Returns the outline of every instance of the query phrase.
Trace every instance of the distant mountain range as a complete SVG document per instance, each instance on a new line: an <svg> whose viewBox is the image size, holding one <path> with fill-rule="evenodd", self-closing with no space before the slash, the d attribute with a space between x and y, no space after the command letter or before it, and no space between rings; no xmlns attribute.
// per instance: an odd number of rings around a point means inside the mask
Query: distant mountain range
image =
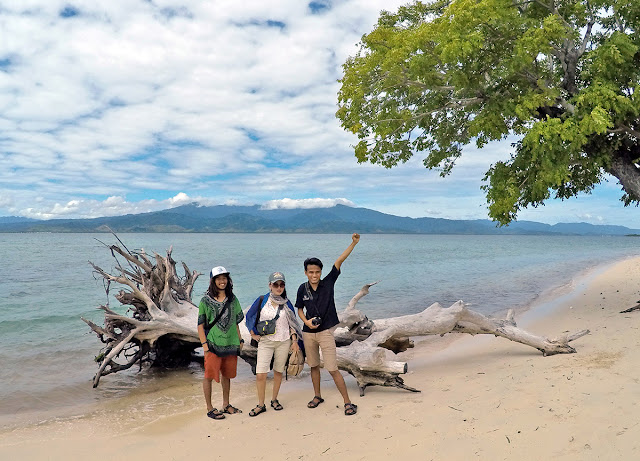
<svg viewBox="0 0 640 461"><path fill-rule="evenodd" d="M258 206L203 206L194 203L161 211L140 214L86 219L71 219L37 220L15 217L0 217L0 232L107 232L112 229L116 233L139 232L213 233L224 232L247 233L391 233L430 234L534 234L579 235L621 235L640 234L640 230L622 226L596 225L585 223L561 223L552 225L528 221L517 221L506 227L496 227L495 223L488 220L453 220L427 217L419 218L400 217L368 209L337 205L329 208L265 210Z"/></svg>

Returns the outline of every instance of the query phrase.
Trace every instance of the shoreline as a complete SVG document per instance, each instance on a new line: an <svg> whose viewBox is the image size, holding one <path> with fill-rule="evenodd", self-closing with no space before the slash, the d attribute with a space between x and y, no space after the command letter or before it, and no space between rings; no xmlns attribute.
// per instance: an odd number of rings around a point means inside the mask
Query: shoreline
<svg viewBox="0 0 640 461"><path fill-rule="evenodd" d="M52 406L39 410L30 410L13 414L0 414L0 434L6 431L35 426L41 426L53 422L83 419L102 413L105 408L118 407L118 401L122 401L124 405L129 404L136 407L140 394L148 394L151 388L153 394L157 392L161 395L165 391L176 387L183 388L188 392L192 382L192 375L201 374L195 381L200 383L202 370L194 361L187 369L169 370L165 371L147 368L143 370L142 383L132 386L131 377L137 375L137 371L129 370L121 375L116 375L116 382L106 382L93 393L103 392L91 401L57 407ZM514 308L516 316L543 315L541 312L548 309L542 306L552 303L572 290L574 286L585 281L592 273L600 271L622 260L615 260L606 263L585 268L574 275L570 280L558 285L551 286L534 298L529 300ZM449 333L445 337L429 336L413 338L414 342L422 345L422 354L433 354L450 347L469 335ZM240 386L243 396L247 393L245 387L255 385L254 377L244 362L240 361L238 369L238 376L234 382L233 390ZM106 396L111 392L110 385L114 390L114 394L123 392L123 385L129 387L122 395ZM83 384L83 390L91 388L91 378ZM498 317L506 315L507 310L495 312L493 315ZM129 374L125 384L117 379L124 378L125 373ZM162 398L157 398L158 405L162 407ZM147 402L145 409L156 404ZM308 367L303 376L308 376ZM401 359L409 362L413 359ZM471 309L476 305L470 304ZM46 406L50 402L43 402Z"/></svg>
<svg viewBox="0 0 640 461"><path fill-rule="evenodd" d="M144 367L141 374L135 366L104 378L97 389L92 389L91 380L98 366L92 359L104 347L80 317L102 324L105 313L95 307L105 303L104 287L84 268L86 256L106 268L112 259L93 238L77 240L57 235L50 240L25 239L17 247L16 257L26 248L41 249L58 248L53 261L63 262L59 270L53 264L47 269L56 271L56 278L41 280L19 276L8 279L9 296L1 301L0 330L4 341L0 341L0 354L9 373L2 374L0 381L0 427L39 423L43 420L86 413L92 404L105 405L111 400L126 397L138 389L155 388L157 383L172 387L172 380L158 370ZM371 244L360 248L341 277L340 288L336 294L338 306L344 307L365 282L381 281L358 305L372 319L398 316L420 312L434 300L446 307L461 299L486 315L500 316L511 306L519 312L551 286L567 283L581 270L640 252L628 239L519 237L515 238L489 238L457 236L430 238L417 237L409 239L371 235ZM282 258L278 266L296 279L301 255L331 247L334 239L321 236L307 241L275 235L267 239L254 239ZM264 276L253 270L254 252L244 239L232 239L230 255L219 255L223 260L234 259L238 273L238 298L247 307L264 287ZM210 243L207 239L193 237L180 242L181 259L196 267L208 267L210 257L199 250ZM132 248L167 248L173 243L170 235L146 235L126 242ZM17 266L21 273L32 274L45 266L36 251L19 257ZM34 353L43 336L48 338L40 354ZM247 365L241 364L238 374L250 374ZM116 299L108 298L114 307L120 308ZM180 370L172 370L171 376L183 374ZM201 287L194 287L194 293L201 293ZM186 374L185 380L193 379L193 375ZM70 292L83 295L67 297Z"/></svg>
<svg viewBox="0 0 640 461"><path fill-rule="evenodd" d="M232 403L245 412L221 421L209 421L205 415L200 381L149 392L138 391L134 396L100 403L100 408L90 414L0 431L0 457L10 459L65 459L98 454L105 459L154 459L159 455L183 460L215 450L219 456L236 456L238 449L249 451L245 441L249 435L260 448L258 459L317 459L323 456L349 456L356 459L383 459L399 454L432 459L543 459L632 459L640 457L640 423L636 423L640 360L634 354L640 344L640 312L618 313L640 300L640 258L636 257L585 270L572 279L572 285L543 293L527 309L516 314L517 325L530 332L551 337L588 328L592 333L572 343L578 353L544 357L535 349L500 338L449 334L442 338L416 338L416 347L397 357L409 362L409 372L402 376L406 383L423 391L419 394L390 388L370 387L361 398L354 379L344 374L351 398L359 407L355 417L344 417L340 397L327 372L321 373L324 404L312 411L305 407L313 393L307 367L301 376L284 382L279 399L286 410L248 418L248 412L256 403L254 380L232 385ZM214 406L219 406L220 386L214 387Z"/></svg>

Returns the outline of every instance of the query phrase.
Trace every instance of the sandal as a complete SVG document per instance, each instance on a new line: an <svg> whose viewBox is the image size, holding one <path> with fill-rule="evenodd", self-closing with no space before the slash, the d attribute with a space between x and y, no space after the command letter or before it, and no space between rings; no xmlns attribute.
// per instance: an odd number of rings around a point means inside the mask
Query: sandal
<svg viewBox="0 0 640 461"><path fill-rule="evenodd" d="M253 417L258 415L264 412L266 412L266 405L257 405L255 408L250 411L249 416Z"/></svg>
<svg viewBox="0 0 640 461"><path fill-rule="evenodd" d="M319 405L324 402L324 399L318 396L314 396L314 398L307 404L308 408L315 408Z"/></svg>
<svg viewBox="0 0 640 461"><path fill-rule="evenodd" d="M224 419L225 417L225 415L221 412L219 411L215 408L213 408L213 409L207 412L207 416L210 418L217 420Z"/></svg>
<svg viewBox="0 0 640 461"><path fill-rule="evenodd" d="M352 403L346 403L345 405L344 403L345 411L345 415L355 415L357 412L357 405Z"/></svg>
<svg viewBox="0 0 640 461"><path fill-rule="evenodd" d="M239 409L235 407L230 404L229 404L223 409L223 413L232 414L236 414L241 413L243 412Z"/></svg>
<svg viewBox="0 0 640 461"><path fill-rule="evenodd" d="M277 399L275 400L271 400L271 406L274 410L279 411L283 409L283 407L279 402Z"/></svg>

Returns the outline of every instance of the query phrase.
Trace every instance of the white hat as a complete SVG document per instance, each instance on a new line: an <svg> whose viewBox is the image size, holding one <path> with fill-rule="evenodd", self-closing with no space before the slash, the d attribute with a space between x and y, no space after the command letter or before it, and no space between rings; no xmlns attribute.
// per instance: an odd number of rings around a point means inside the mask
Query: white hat
<svg viewBox="0 0 640 461"><path fill-rule="evenodd" d="M210 273L210 278L213 278L219 275L225 274L229 274L229 270L228 272L223 266L217 266L213 268Z"/></svg>

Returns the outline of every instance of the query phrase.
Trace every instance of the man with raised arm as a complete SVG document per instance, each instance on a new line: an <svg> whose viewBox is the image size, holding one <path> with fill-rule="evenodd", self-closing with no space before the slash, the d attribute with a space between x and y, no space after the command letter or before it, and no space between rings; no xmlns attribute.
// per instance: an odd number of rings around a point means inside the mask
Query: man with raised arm
<svg viewBox="0 0 640 461"><path fill-rule="evenodd" d="M323 264L318 258L307 258L304 262L304 268L308 281L299 286L295 305L304 324L303 329L303 339L308 363L311 368L311 377L314 390L314 397L308 404L308 408L315 408L325 400L321 397L320 382L320 351L321 349L325 369L331 374L336 386L344 400L345 415L354 415L357 411L357 405L351 403L343 376L338 369L336 355L336 345L333 333L339 322L334 299L334 285L340 273L341 266L359 241L360 235L355 232L352 236L352 242L337 259L328 275L321 280Z"/></svg>

